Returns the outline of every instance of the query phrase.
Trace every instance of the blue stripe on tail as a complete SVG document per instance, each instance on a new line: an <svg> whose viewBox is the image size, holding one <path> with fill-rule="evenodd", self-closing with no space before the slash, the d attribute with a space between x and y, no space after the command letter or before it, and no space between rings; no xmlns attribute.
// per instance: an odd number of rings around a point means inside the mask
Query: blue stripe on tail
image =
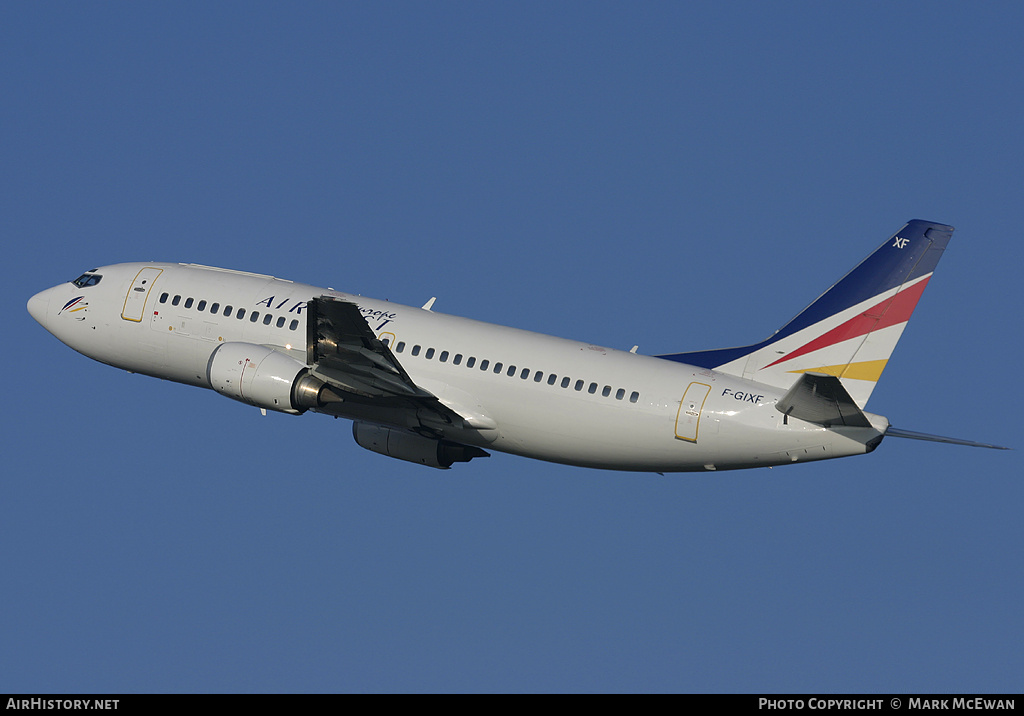
<svg viewBox="0 0 1024 716"><path fill-rule="evenodd" d="M656 357L711 369L727 364L880 294L931 273L935 268L954 230L951 226L920 220L911 220L862 262L788 323L767 339L757 344L733 348L662 355Z"/></svg>

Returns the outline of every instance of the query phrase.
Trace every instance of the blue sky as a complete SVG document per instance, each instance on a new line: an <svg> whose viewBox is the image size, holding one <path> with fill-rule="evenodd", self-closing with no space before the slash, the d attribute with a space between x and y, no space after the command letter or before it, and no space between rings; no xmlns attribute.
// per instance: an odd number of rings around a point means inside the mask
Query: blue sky
<svg viewBox="0 0 1024 716"><path fill-rule="evenodd" d="M98 265L138 259L193 262L251 270L415 305L437 295L436 310L652 354L754 343L779 327L911 217L950 223L958 229L869 406L899 427L1020 446L1021 199L1024 188L1024 53L1019 38L1024 12L1017 3L304 3L17 3L6 6L0 32L0 230L7 256L3 506L0 528L0 692L389 691L673 691L1020 692L1024 622L1021 455L889 439L870 456L766 470L659 477L551 465L499 454L443 473L384 458L356 446L347 421L261 414L215 394L120 372L75 354L34 323L23 307L29 295Z"/></svg>

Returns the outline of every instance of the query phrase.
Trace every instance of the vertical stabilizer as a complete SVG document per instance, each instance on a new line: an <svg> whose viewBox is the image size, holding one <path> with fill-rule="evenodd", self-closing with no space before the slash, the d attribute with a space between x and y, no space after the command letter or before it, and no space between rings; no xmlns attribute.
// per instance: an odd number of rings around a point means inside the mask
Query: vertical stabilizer
<svg viewBox="0 0 1024 716"><path fill-rule="evenodd" d="M700 366L783 388L791 387L800 374L810 372L836 376L859 406L863 408L888 361L953 232L953 227L920 220L911 220L872 254L771 337L760 343L745 347L658 356L663 358Z"/></svg>

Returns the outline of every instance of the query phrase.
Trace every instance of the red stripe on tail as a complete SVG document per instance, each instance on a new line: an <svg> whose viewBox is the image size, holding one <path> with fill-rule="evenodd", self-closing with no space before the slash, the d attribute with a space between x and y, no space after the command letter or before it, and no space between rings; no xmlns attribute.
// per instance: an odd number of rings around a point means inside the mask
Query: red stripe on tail
<svg viewBox="0 0 1024 716"><path fill-rule="evenodd" d="M793 359L811 352L903 322L909 319L931 276L879 303L860 314L768 365L765 368Z"/></svg>

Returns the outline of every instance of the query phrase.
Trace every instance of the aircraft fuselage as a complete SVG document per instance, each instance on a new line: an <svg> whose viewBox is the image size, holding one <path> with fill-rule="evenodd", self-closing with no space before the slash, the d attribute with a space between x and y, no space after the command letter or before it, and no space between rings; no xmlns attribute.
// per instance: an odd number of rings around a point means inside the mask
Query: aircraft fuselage
<svg viewBox="0 0 1024 716"><path fill-rule="evenodd" d="M58 339L89 358L129 371L201 387L212 388L208 371L214 351L228 343L261 345L305 363L307 301L326 295L356 304L371 331L388 346L416 385L468 418L464 423L438 428L445 440L554 462L606 469L665 472L745 468L862 454L877 446L889 422L871 415L871 427L826 427L783 415L774 406L787 390L687 364L477 321L255 274L170 263L124 263L93 270L102 279L95 285L60 284L31 298L30 313ZM353 395L313 409L317 412L413 431L421 427L410 411Z"/></svg>

